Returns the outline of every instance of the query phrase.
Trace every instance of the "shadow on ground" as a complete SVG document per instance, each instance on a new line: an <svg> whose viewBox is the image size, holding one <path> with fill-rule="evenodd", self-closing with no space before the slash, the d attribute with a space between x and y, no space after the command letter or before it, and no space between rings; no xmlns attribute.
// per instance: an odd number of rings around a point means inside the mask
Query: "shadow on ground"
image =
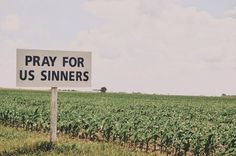
<svg viewBox="0 0 236 156"><path fill-rule="evenodd" d="M6 151L0 152L0 156L9 156L22 155L27 154L31 155L29 154L41 153L50 151L54 149L55 147L55 145L49 142L39 142L31 146L27 145L24 146L14 150L10 151Z"/></svg>

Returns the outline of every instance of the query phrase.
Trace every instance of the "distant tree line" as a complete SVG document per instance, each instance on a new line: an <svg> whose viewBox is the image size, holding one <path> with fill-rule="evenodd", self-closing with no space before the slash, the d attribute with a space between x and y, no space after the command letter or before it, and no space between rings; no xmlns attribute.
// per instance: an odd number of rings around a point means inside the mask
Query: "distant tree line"
<svg viewBox="0 0 236 156"><path fill-rule="evenodd" d="M106 93L107 89L106 87L102 87L99 89L94 89L94 91L98 91L102 93Z"/></svg>

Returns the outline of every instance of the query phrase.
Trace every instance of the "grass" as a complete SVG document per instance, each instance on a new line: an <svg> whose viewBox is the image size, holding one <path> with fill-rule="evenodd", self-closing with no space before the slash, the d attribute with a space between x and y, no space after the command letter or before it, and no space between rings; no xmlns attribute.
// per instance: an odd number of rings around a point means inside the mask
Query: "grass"
<svg viewBox="0 0 236 156"><path fill-rule="evenodd" d="M138 151L128 148L119 146L112 143L98 142L92 142L84 140L74 139L67 136L60 136L56 144L52 144L48 141L50 136L46 133L31 132L21 129L17 129L0 125L0 156L28 155L39 156L43 155L52 156L57 155L61 156L68 155L68 156L72 155L93 156L148 156L152 156L156 155L161 156L157 153L146 153Z"/></svg>

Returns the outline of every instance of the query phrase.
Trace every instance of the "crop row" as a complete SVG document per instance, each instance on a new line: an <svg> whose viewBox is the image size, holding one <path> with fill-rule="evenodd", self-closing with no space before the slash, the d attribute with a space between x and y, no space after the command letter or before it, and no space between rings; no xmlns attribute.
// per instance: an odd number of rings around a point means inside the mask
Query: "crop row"
<svg viewBox="0 0 236 156"><path fill-rule="evenodd" d="M236 98L204 97L165 96L151 95L106 94L78 93L59 93L59 98L58 103L59 107L58 118L58 133L68 134L74 137L99 141L115 142L124 145L136 148L145 151L159 151L174 155L236 155ZM0 90L0 123L16 127L21 127L30 130L34 130L46 132L49 131L49 96L47 92L12 91L13 90Z"/></svg>

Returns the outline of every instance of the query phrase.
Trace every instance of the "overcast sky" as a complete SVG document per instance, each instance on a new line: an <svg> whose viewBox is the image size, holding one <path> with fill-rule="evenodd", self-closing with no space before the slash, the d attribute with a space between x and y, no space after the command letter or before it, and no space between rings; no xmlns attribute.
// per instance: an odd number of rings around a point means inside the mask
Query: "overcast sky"
<svg viewBox="0 0 236 156"><path fill-rule="evenodd" d="M1 87L15 87L16 67L16 48L57 50L92 51L93 59L92 88L87 88L89 90L106 86L108 91L125 92L138 92L164 94L211 95L219 95L223 93L230 94L236 94L236 0L0 0L0 69L1 73L0 84Z"/></svg>

